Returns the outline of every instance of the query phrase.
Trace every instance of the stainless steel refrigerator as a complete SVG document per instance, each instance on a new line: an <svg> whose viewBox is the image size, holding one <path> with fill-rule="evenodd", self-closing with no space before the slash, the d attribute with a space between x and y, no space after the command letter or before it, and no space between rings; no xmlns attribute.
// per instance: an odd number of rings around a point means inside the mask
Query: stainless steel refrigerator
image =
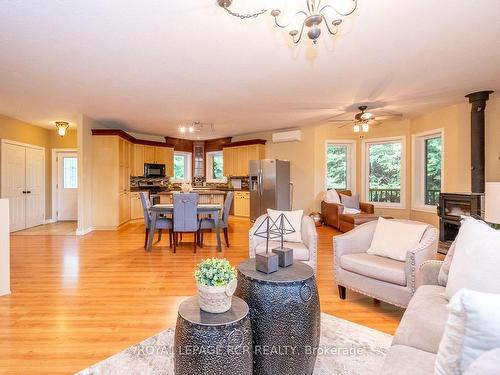
<svg viewBox="0 0 500 375"><path fill-rule="evenodd" d="M254 160L250 161L249 169L250 177L250 217L253 222L261 215L266 213L268 208L279 210L291 210L293 197L293 185L290 181L290 162L288 161L273 159L266 159L262 160Z"/></svg>

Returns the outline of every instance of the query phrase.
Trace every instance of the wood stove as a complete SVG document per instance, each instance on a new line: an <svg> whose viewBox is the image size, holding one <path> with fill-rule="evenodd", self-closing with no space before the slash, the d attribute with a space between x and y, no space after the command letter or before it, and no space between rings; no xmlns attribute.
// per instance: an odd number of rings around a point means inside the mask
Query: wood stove
<svg viewBox="0 0 500 375"><path fill-rule="evenodd" d="M452 242L458 233L462 216L470 216L478 218L481 218L484 204L484 194L478 193L441 193L440 196L438 210L438 215L440 218L440 241L445 242Z"/></svg>
<svg viewBox="0 0 500 375"><path fill-rule="evenodd" d="M438 209L438 214L440 218L440 248L450 244L454 240L458 233L460 226L461 216L472 216L481 219L484 209L485 175L485 112L486 104L492 91L481 91L472 93L466 96L471 104L471 193L441 193Z"/></svg>

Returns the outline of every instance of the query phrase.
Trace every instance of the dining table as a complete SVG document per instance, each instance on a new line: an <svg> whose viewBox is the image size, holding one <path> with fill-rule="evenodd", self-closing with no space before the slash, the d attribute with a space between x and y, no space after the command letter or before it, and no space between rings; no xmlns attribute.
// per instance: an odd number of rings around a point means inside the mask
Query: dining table
<svg viewBox="0 0 500 375"><path fill-rule="evenodd" d="M174 209L173 204L156 204L150 207L151 213L151 224L149 229L149 233L147 246L146 250L150 252L152 249L154 234L156 230L156 224L157 218L161 215L174 215ZM210 215L214 219L216 236L217 244L217 249L220 253L222 251L220 235L220 221L219 217L222 209L222 204L209 204L199 203L197 206L197 211L198 215Z"/></svg>

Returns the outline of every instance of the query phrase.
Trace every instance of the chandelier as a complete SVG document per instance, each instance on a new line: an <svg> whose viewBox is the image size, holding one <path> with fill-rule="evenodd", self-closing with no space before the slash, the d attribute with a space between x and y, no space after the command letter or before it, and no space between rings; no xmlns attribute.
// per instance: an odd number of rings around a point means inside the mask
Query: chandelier
<svg viewBox="0 0 500 375"><path fill-rule="evenodd" d="M69 123L64 121L57 121L56 123L55 121L55 126L56 126L58 134L62 137L64 137L68 128L69 128Z"/></svg>
<svg viewBox="0 0 500 375"><path fill-rule="evenodd" d="M298 21L300 22L298 27L294 27L288 32L295 44L299 43L305 31L307 30L307 35L315 45L322 32L321 25L324 24L327 31L332 35L336 35L343 19L337 17L345 17L351 15L357 9L357 0L345 0L352 4L346 11L341 10L332 3L339 3L339 0L306 0L306 9L295 13L291 18L291 21L287 23L281 23L278 19L283 12L279 9L273 9L270 14L274 17L275 24L281 28L288 28L293 25ZM218 0L218 4L230 14L243 19L252 17L256 17L266 12L268 10L262 10L256 13L244 14L236 13L228 9L232 4L233 0ZM336 17L331 17L332 11Z"/></svg>

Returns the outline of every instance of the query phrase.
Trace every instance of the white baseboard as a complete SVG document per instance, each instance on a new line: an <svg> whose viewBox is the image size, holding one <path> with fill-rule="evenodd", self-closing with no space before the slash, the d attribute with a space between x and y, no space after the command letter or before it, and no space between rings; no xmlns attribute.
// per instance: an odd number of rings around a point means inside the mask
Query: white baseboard
<svg viewBox="0 0 500 375"><path fill-rule="evenodd" d="M76 231L76 235L81 236L83 236L93 231L95 229L92 227L88 228L81 229L79 227Z"/></svg>
<svg viewBox="0 0 500 375"><path fill-rule="evenodd" d="M45 219L44 225L45 224L55 223L57 220L54 218L49 218L51 219Z"/></svg>
<svg viewBox="0 0 500 375"><path fill-rule="evenodd" d="M2 290L4 289L0 290L0 296L3 296L11 294L11 290L9 289Z"/></svg>

